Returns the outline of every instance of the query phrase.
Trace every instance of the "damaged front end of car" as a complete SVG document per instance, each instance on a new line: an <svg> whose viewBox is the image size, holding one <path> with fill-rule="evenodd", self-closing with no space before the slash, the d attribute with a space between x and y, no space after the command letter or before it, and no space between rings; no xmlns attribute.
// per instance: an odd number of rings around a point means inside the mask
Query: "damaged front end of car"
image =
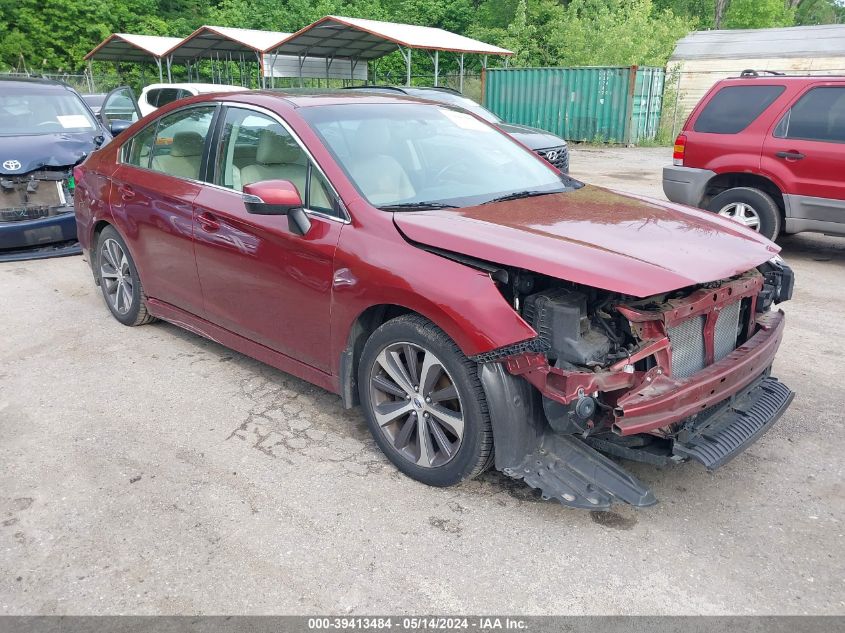
<svg viewBox="0 0 845 633"><path fill-rule="evenodd" d="M12 261L77 254L81 251L76 239L76 230L73 201L74 183L70 167L50 167L46 166L24 174L0 173L0 261Z"/></svg>
<svg viewBox="0 0 845 633"><path fill-rule="evenodd" d="M794 394L769 373L784 330L784 313L771 307L792 297L793 272L778 258L743 274L644 298L639 298L569 283L526 271L502 269L491 275L505 298L538 335L533 339L476 356L487 397L495 439L495 467L541 490L542 496L578 508L606 509L616 501L644 507L657 502L651 490L607 456L663 466L692 459L712 470L728 462L763 434L789 406Z"/></svg>

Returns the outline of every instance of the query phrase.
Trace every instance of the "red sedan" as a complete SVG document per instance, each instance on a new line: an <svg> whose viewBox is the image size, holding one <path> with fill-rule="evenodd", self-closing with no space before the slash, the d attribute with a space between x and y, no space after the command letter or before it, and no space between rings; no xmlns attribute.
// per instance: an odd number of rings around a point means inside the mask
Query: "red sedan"
<svg viewBox="0 0 845 633"><path fill-rule="evenodd" d="M75 170L78 234L108 308L121 323L134 326L162 318L339 394L348 407L360 404L377 443L398 469L427 484L446 486L478 475L491 465L542 490L543 496L580 508L606 508L616 500L640 506L656 502L652 492L606 455L664 465L692 459L714 469L738 454L777 421L794 394L769 374L784 329L784 314L772 306L791 297L793 277L773 243L731 221L685 207L615 193L572 180L487 123L462 110L406 97L358 94L298 96L253 92L202 96L175 102L138 122Z"/></svg>

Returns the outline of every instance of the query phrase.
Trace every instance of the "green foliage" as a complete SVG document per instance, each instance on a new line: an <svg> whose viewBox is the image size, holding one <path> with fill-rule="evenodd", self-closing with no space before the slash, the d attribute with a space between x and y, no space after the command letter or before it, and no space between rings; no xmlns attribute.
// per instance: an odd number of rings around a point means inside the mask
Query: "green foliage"
<svg viewBox="0 0 845 633"><path fill-rule="evenodd" d="M796 9L795 22L798 25L811 25L841 23L845 22L845 3L840 0L802 0Z"/></svg>
<svg viewBox="0 0 845 633"><path fill-rule="evenodd" d="M80 71L84 55L112 31L184 36L203 23L292 32L329 13L436 26L505 47L515 52L514 65L664 65L679 38L695 28L713 28L717 0L48 0L0 0L0 69L25 65L29 70ZM723 28L751 28L845 21L844 0L728 0ZM396 77L404 76L404 63L397 53L379 61L378 74L391 73ZM414 52L414 74L431 74L433 63L424 52ZM456 71L455 56L441 55L440 66L443 72ZM121 66L121 71L140 76L137 66ZM468 68L477 67L479 60L467 57Z"/></svg>
<svg viewBox="0 0 845 633"><path fill-rule="evenodd" d="M794 10L786 4L784 0L731 0L724 18L723 28L734 29L751 29L790 26L794 25L795 19Z"/></svg>

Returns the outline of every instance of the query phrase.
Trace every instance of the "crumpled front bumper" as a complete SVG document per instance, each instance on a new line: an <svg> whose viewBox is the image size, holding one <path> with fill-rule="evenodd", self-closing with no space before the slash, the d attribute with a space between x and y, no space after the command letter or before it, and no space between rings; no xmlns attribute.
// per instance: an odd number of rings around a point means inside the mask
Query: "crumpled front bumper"
<svg viewBox="0 0 845 633"><path fill-rule="evenodd" d="M68 206L58 214L38 219L4 222L0 222L0 261L16 261L78 254L82 251L77 241L77 231L73 206Z"/></svg>
<svg viewBox="0 0 845 633"><path fill-rule="evenodd" d="M687 379L674 379L662 373L650 373L643 387L627 393L618 400L614 413L613 430L623 436L654 431L664 428L703 411L731 397L752 383L771 366L782 339L785 325L785 314L781 311L773 311L758 316L756 320L759 330L750 338L725 357Z"/></svg>

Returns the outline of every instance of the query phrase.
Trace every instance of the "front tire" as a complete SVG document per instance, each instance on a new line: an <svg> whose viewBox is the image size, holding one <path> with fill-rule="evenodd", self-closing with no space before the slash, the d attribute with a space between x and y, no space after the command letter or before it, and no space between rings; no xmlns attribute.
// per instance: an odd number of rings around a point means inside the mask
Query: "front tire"
<svg viewBox="0 0 845 633"><path fill-rule="evenodd" d="M477 373L477 364L466 358L454 342L434 324L418 315L403 315L384 324L375 331L365 345L358 368L359 396L369 429L382 451L399 470L414 479L431 486L450 486L479 475L491 464L493 452L493 436L485 396Z"/></svg>
<svg viewBox="0 0 845 633"><path fill-rule="evenodd" d="M100 234L97 242L96 259L96 274L105 302L115 319L126 326L135 326L149 323L155 320L147 311L143 287L135 264L123 239L113 227L107 226Z"/></svg>
<svg viewBox="0 0 845 633"><path fill-rule="evenodd" d="M736 187L727 190L713 197L707 206L708 210L726 218L731 219L759 233L772 240L777 238L781 229L781 213L779 207L770 195L759 189L748 187Z"/></svg>

